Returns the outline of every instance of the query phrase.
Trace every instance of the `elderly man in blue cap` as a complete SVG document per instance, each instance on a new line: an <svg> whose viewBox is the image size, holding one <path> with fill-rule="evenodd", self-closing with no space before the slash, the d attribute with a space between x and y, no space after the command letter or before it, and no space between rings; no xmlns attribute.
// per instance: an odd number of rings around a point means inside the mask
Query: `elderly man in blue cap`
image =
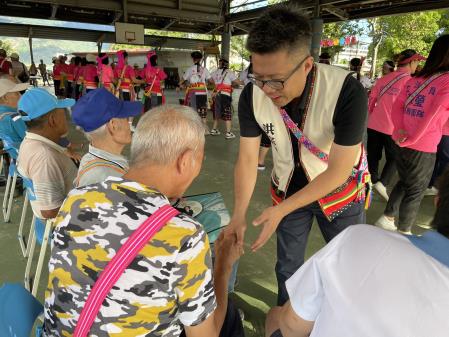
<svg viewBox="0 0 449 337"><path fill-rule="evenodd" d="M58 144L61 138L68 133L68 125L66 117L66 110L75 104L75 100L71 99L58 100L54 95L41 88L34 88L27 91L18 102L18 109L28 128L26 135L20 146L18 158L18 171L24 177L30 179L33 183L36 200L31 201L33 211L37 217L45 219L54 218L68 193L73 186L73 181L76 176L77 169L73 162L66 154L66 149Z"/></svg>
<svg viewBox="0 0 449 337"><path fill-rule="evenodd" d="M127 102L119 100L112 94L104 88L94 90L83 96L81 98L72 109L72 118L75 124L81 127L85 133L90 143L88 152L82 158L78 172L78 175L74 182L75 187L79 187L104 181L107 177L111 176L120 177L127 172L129 167L128 161L122 154L124 147L131 143L132 136L131 129L132 119L143 111L143 105L139 102Z"/></svg>

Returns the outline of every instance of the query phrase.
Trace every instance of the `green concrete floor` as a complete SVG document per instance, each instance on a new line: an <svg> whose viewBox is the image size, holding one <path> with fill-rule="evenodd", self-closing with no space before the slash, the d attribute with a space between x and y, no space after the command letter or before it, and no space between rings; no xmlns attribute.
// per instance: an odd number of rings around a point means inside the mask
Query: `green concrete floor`
<svg viewBox="0 0 449 337"><path fill-rule="evenodd" d="M256 239L259 229L249 225L245 240L245 255L241 258L238 276L238 283L234 297L237 304L243 311L245 315L245 329L249 337L259 337L264 335L264 321L266 312L276 303L276 294L277 288L274 270L276 255L276 243L274 237L261 249L256 253L252 253L249 248L251 243ZM238 138L231 140L226 140L221 136L206 136L206 156L200 176L194 182L186 194L194 194L218 191L223 194L226 204L231 211L233 206L233 167L237 157L238 149ZM23 282L23 277L26 260L22 257L17 238L17 230L22 208L23 198L14 199L11 221L7 223L0 219L0 285L4 282ZM270 205L269 184L270 170L273 165L270 154L267 158L267 170L260 173L248 213L248 223L258 216L264 208ZM325 244L317 226L314 224L309 238L306 256L310 256ZM372 223L381 215L386 203L375 193L371 207L367 213L367 222ZM428 223L433 213L433 201L432 197L426 197L422 203L417 223ZM75 142L82 142L87 143L82 134L72 127L70 138ZM45 272L41 279L38 297L41 301L48 276ZM179 95L174 92L168 92L168 102L176 103ZM236 114L234 120L234 132L238 135L238 122ZM0 196L3 201L4 187L0 187ZM31 212L29 208L27 225L31 220ZM237 105L238 95L233 101Z"/></svg>

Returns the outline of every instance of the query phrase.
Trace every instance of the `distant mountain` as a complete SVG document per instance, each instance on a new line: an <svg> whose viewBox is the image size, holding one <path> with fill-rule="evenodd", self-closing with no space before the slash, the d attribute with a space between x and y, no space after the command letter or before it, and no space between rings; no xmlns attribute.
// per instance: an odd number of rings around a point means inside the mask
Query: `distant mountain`
<svg viewBox="0 0 449 337"><path fill-rule="evenodd" d="M39 59L43 59L45 64L50 65L52 57L61 54L69 54L73 52L88 51L97 52L97 45L93 42L87 42L60 40L39 39L33 39L33 51L35 63L39 63ZM0 16L0 22L9 23L41 25L72 28L114 31L114 26L109 26L88 24L72 22L65 22L53 20L40 20L28 18L17 18ZM20 55L20 59L27 65L31 64L30 50L27 38L20 38L2 37L0 31L0 40L8 42L13 48L13 51L18 53ZM103 44L103 50L109 50L111 45L112 44Z"/></svg>

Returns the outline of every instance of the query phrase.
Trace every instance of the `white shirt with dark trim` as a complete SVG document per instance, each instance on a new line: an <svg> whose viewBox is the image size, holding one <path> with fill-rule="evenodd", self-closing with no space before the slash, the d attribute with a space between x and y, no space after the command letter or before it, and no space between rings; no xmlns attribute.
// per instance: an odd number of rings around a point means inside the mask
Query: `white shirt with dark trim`
<svg viewBox="0 0 449 337"><path fill-rule="evenodd" d="M292 307L296 314L305 320L316 322L310 337L446 337L449 333L449 268L412 244L405 236L368 225L358 225L349 227L308 260L286 283Z"/></svg>
<svg viewBox="0 0 449 337"><path fill-rule="evenodd" d="M36 200L30 202L34 213L38 217L43 218L41 211L52 210L60 207L73 186L73 181L77 173L77 169L74 163L65 153L66 149L46 138L34 133L28 132L20 146L18 158L18 170L21 175L32 180L35 194Z"/></svg>

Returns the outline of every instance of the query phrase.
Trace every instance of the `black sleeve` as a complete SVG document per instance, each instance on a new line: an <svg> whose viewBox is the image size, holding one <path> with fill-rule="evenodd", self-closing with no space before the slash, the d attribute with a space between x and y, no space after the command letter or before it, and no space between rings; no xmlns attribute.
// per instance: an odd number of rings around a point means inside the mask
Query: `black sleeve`
<svg viewBox="0 0 449 337"><path fill-rule="evenodd" d="M257 137L261 135L262 131L260 127L255 118L253 109L252 98L252 83L248 83L244 88L241 93L239 100L238 109L238 113L240 128L240 135L243 137Z"/></svg>
<svg viewBox="0 0 449 337"><path fill-rule="evenodd" d="M340 95L338 99L333 119L334 129L335 135L334 142L339 145L346 146L351 146L362 142L365 133L368 113L368 101L366 91L359 81L358 81L352 76L348 74L342 87Z"/></svg>

